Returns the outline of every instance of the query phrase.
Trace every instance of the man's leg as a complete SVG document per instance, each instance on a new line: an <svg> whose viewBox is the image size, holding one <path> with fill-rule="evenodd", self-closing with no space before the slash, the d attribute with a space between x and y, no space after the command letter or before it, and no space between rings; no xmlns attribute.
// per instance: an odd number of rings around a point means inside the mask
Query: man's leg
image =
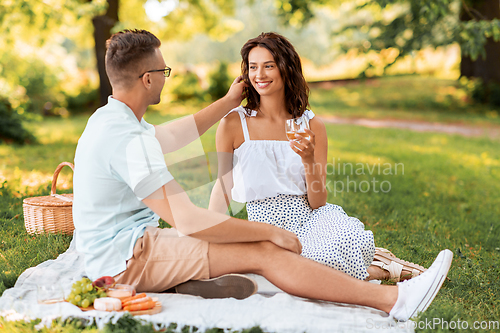
<svg viewBox="0 0 500 333"><path fill-rule="evenodd" d="M293 295L308 298L369 306L379 309L388 313L396 302L398 295L398 290L396 286L378 285L356 279L336 270L283 249L269 242L258 242L254 243L242 243L220 244L209 243L209 261L210 277L216 277L224 274L235 273L255 273L263 276L282 290Z"/></svg>

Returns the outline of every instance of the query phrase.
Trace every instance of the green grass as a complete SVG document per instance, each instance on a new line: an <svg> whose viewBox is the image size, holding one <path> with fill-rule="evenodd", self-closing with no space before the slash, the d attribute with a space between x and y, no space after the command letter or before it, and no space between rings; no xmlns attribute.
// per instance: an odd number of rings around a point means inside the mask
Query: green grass
<svg viewBox="0 0 500 333"><path fill-rule="evenodd" d="M469 321L498 320L500 313L500 303L498 297L500 290L500 181L500 147L497 142L482 138L473 139L441 134L427 134L391 129L371 129L349 126L328 126L329 148L329 161L335 158L336 171L330 166L328 179L333 189L329 196L329 202L341 205L349 215L358 217L375 235L376 245L390 249L401 258L428 266L441 249L450 248L455 255L449 277L451 281L445 282L444 287L429 310L423 314L422 319L442 318L448 321L460 319ZM374 177L379 183L387 182L392 186L389 193L374 193L373 188L365 193L360 192L359 185L362 181L372 182ZM360 164L356 168L356 163L366 163L377 168L373 176L365 169L365 174L356 175L356 171L362 173ZM346 185L348 176L350 181L355 181L358 192L354 192L355 183L351 183L350 191L345 190L335 196L335 184L339 190L342 183ZM383 175L384 170L395 172L395 164L404 164L404 174ZM354 164L353 176L348 166L343 173L343 165ZM377 174L379 162L381 166L381 175ZM361 190L367 190L364 182Z"/></svg>
<svg viewBox="0 0 500 333"><path fill-rule="evenodd" d="M327 125L329 142L328 169L329 202L341 205L348 214L359 218L374 233L377 246L388 248L401 258L428 266L441 249L450 248L455 255L449 277L430 308L422 315L421 320L437 318L448 321L494 321L500 318L500 187L500 143L485 137L468 138L443 134L410 132L405 130L365 128L345 125ZM24 230L22 211L22 196L46 194L50 177L56 165L63 160L72 160L78 137L85 126L87 115L63 120L52 119L40 124L31 124L43 144L23 147L0 145L1 166L0 172L7 181L0 190L0 290L11 287L23 270L55 257L66 249L70 240L69 236L53 235L28 236ZM476 124L489 124L497 122L483 113L458 109L457 115L446 109L422 110L408 106L384 109L385 100L390 98L390 89L379 91L361 84L351 88L366 95L381 96L374 103L350 108L336 99L337 90L314 90L312 96L313 109L318 114L338 112L345 116L351 112L359 116L386 116L393 112L407 119L426 119L435 114L437 119L469 119ZM185 189L192 189L206 183L208 172L202 159L194 159L170 168ZM215 126L201 138L205 152L214 152ZM148 115L147 119L153 123L160 123L173 118L163 111ZM432 81L418 88L406 88L403 96L432 95L423 91ZM205 188L191 196L196 203L203 206L209 191ZM23 183L23 177L37 174L31 187ZM62 332L80 331L73 324L63 325ZM71 183L71 172L65 171L66 182ZM390 84L404 87L404 77L398 85L396 80ZM177 115L182 114L182 107L175 105ZM186 114L197 108L189 106ZM445 83L434 79L436 86ZM246 217L244 209L238 216ZM70 187L60 191L72 191Z"/></svg>
<svg viewBox="0 0 500 333"><path fill-rule="evenodd" d="M342 117L358 117L379 119L384 118L440 122L464 123L478 125L500 124L500 107L473 104L468 95L468 88L456 80L439 80L431 77L409 76L394 77L386 77L363 81L339 82L326 89L322 88L313 89L310 100L312 111L322 115L332 115Z"/></svg>
<svg viewBox="0 0 500 333"><path fill-rule="evenodd" d="M22 212L22 197L19 197L19 193L13 191L8 187L7 183L0 185L0 296L6 288L13 287L18 277L25 269L35 266L44 261L55 258L67 249L71 240L71 236L48 234L35 236L27 234L24 226L24 222ZM49 194L51 189L47 188L33 193L35 195Z"/></svg>

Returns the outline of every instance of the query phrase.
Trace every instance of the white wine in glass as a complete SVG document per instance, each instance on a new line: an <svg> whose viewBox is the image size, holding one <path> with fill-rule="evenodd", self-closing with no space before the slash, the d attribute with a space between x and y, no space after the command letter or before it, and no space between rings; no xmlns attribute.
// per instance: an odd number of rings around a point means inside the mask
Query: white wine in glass
<svg viewBox="0 0 500 333"><path fill-rule="evenodd" d="M304 117L298 117L300 118L295 118L286 120L286 134L288 139L291 140L296 140L295 134L297 134L303 137L308 140L310 140L310 135L304 131L306 130L304 129L309 129L309 125L307 121L302 118Z"/></svg>

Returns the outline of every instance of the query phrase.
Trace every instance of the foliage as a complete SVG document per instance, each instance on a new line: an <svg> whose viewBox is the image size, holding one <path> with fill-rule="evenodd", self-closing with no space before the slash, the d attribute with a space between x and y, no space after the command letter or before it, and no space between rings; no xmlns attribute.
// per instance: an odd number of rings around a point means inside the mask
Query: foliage
<svg viewBox="0 0 500 333"><path fill-rule="evenodd" d="M82 20L90 22L90 18L105 10L106 0L94 0L90 1L70 0L36 1L38 0L17 1L13 1L3 1L0 5L0 32L6 43L11 44L20 40L41 45L52 38L54 33L62 33L70 35L74 33L74 26L82 26Z"/></svg>
<svg viewBox="0 0 500 333"><path fill-rule="evenodd" d="M8 321L0 317L0 328L11 333L28 333L32 332L51 333L73 333L80 332L95 333L99 332L104 333L146 333L153 332L176 333L180 332L185 333L203 332L194 326L186 326L180 327L175 323L171 323L167 326L159 330L155 329L153 325L145 320L134 317L130 314L126 314L115 321L110 321L105 325L103 329L99 330L94 320L75 317L69 317L64 320L61 318L54 319L50 327L41 327L39 319L33 320L28 320ZM244 329L240 331L236 331L229 329L213 328L205 329L205 333L261 333L265 332L258 326L255 326L248 329Z"/></svg>
<svg viewBox="0 0 500 333"><path fill-rule="evenodd" d="M84 39L86 45L91 46L91 21L93 17L101 15L106 11L108 4L106 0L92 0L88 1L74 0L56 0L46 1L28 0L26 1L5 1L0 4L0 32L7 42L12 43L18 40L23 40L42 44L52 39L53 35L62 34L80 42ZM186 39L196 33L205 32L215 39L223 40L233 33L242 29L241 25L236 24L228 16L233 14L235 6L234 0L182 0L178 2L171 15L161 18L157 22L153 22L147 17L144 7L146 0L135 0L131 1L119 1L119 12L120 22L115 27L113 31L121 30L125 28L138 28L151 30L163 40L172 39Z"/></svg>
<svg viewBox="0 0 500 333"><path fill-rule="evenodd" d="M315 16L313 8L314 5L322 5L328 2L325 0L307 1L309 0L279 0L275 2L275 6L280 17L283 23L287 23L296 26L302 26L307 23Z"/></svg>
<svg viewBox="0 0 500 333"><path fill-rule="evenodd" d="M95 111L98 106L97 102L99 95L97 89L93 89L87 86L88 87L84 87L75 95L66 94L67 110L72 114L83 113L87 113Z"/></svg>
<svg viewBox="0 0 500 333"><path fill-rule="evenodd" d="M130 332L145 333L154 333L155 331L152 324L145 321L141 321L136 319L130 314L126 314L118 319L115 324L108 322L102 331L105 333L112 333L110 332L119 333L126 333Z"/></svg>
<svg viewBox="0 0 500 333"><path fill-rule="evenodd" d="M65 102L58 90L61 79L55 74L62 70L57 66L50 66L45 63L44 59L40 59L34 54L23 56L7 51L0 55L1 62L10 65L6 66L0 66L0 74L9 90L16 92L16 96L9 98L11 102L20 113L31 113L47 115L52 114L57 114Z"/></svg>
<svg viewBox="0 0 500 333"><path fill-rule="evenodd" d="M379 51L390 48L398 49L400 57L429 46L437 47L454 43L459 43L462 49L463 54L475 60L480 56L485 57L486 53L484 47L487 38L491 38L495 41L500 41L500 20L496 18L489 21L477 12L470 9L466 1L444 0L433 1L423 0L367 0L355 1L351 0L333 1L327 4L322 0L306 1L288 0L279 2L278 13L287 23L303 25L309 22L320 7L328 6L337 8L341 5L351 8L348 15L353 20L338 27L333 33L346 36L342 46L346 50L356 48L363 52L370 50ZM470 16L470 20L460 20L461 10ZM292 15L296 20L289 19Z"/></svg>
<svg viewBox="0 0 500 333"><path fill-rule="evenodd" d="M184 74L176 75L173 77L171 85L172 85L172 93L177 101L186 101L191 99L198 100L204 100L204 92L201 86L200 79L194 71L187 70Z"/></svg>
<svg viewBox="0 0 500 333"><path fill-rule="evenodd" d="M0 142L14 142L18 144L30 143L36 141L35 137L26 129L23 126L22 122L22 118L12 107L10 103L7 99L0 97Z"/></svg>
<svg viewBox="0 0 500 333"><path fill-rule="evenodd" d="M40 1L36 0L18 1L8 1L0 3L0 32L3 38L0 42L0 47L5 50L15 49L17 57L18 49L27 45L33 46L52 45L58 47L72 44L71 53L78 55L84 50L93 48L92 19L105 13L109 3L105 0L60 0ZM146 14L144 7L146 0L135 0L133 1L119 1L119 16L121 21L114 26L113 32L127 28L137 28L150 30L163 40L186 39L200 32L207 33L211 38L222 40L243 28L242 24L227 16L234 12L234 0L191 0L175 1L174 13L165 19L161 17L160 22L152 22ZM39 62L30 63L31 71L18 73L13 67L14 76L21 82L8 82L14 87L24 87L29 105L25 112L36 110L51 114L66 114L65 101L60 98L56 101L36 94L41 91L33 91L33 88L51 90L54 83L52 72L47 72L43 66L47 59L37 59ZM74 97L69 100L71 111L82 108L73 104L88 104L80 99L94 97L93 93L77 96L74 92L65 94ZM104 56L104 41L97 43L99 60ZM12 59L14 64L19 67L21 62L17 59ZM4 58L0 63L11 63ZM100 71L98 75L105 76L104 71ZM65 97L62 93L57 97Z"/></svg>
<svg viewBox="0 0 500 333"><path fill-rule="evenodd" d="M462 85L464 86L471 98L473 100L478 103L485 104L489 104L491 107L496 108L500 107L500 84L495 82L491 81L485 84L481 78L466 79L464 77Z"/></svg>
<svg viewBox="0 0 500 333"><path fill-rule="evenodd" d="M143 26L157 35L162 40L185 40L189 39L198 33L205 33L211 38L215 40L223 41L233 34L243 29L243 26L229 16L234 15L235 4L235 0L180 0L175 8L169 15L165 16L156 22L152 22L145 15L144 9L141 8L142 12ZM125 23L114 29L116 30L126 26L130 26L131 21L136 23L138 11L125 11L125 7L120 12L121 20ZM121 1L121 6L132 6L132 1L129 5L126 1ZM141 0L137 4L143 5L145 1ZM137 27L137 23L132 25Z"/></svg>
<svg viewBox="0 0 500 333"><path fill-rule="evenodd" d="M209 86L208 91L213 101L221 98L225 96L228 90L231 85L232 81L228 71L228 64L222 61L214 71L210 74L209 81Z"/></svg>
<svg viewBox="0 0 500 333"><path fill-rule="evenodd" d="M490 82L489 85L490 94L489 95L489 100L490 104L496 107L500 107L500 84L494 82Z"/></svg>

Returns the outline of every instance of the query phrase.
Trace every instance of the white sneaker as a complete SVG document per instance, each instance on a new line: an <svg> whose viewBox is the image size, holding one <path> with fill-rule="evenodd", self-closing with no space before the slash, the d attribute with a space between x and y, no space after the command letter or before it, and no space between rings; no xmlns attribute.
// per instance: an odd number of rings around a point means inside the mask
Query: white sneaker
<svg viewBox="0 0 500 333"><path fill-rule="evenodd" d="M453 254L449 249L441 251L433 263L427 271L418 276L403 282L397 283L398 289L398 297L396 302L389 314L395 319L399 321L405 321L416 316L420 313L425 311L434 299L443 283L450 268L453 256Z"/></svg>

